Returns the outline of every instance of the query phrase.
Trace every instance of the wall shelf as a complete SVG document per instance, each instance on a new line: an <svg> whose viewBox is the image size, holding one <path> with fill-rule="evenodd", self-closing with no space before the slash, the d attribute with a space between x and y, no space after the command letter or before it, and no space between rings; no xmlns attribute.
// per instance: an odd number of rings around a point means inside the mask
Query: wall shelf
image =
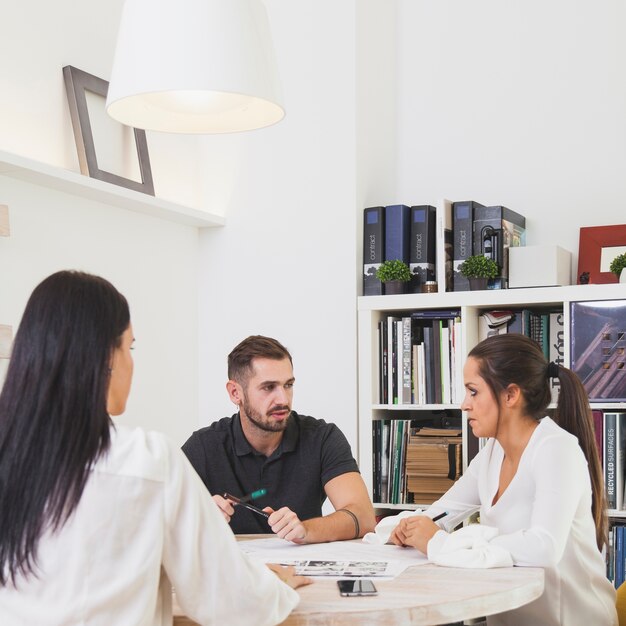
<svg viewBox="0 0 626 626"><path fill-rule="evenodd" d="M125 209L157 217L177 223L199 227L216 227L225 225L225 217L175 203L106 182L5 151L0 151L0 175L24 181Z"/></svg>

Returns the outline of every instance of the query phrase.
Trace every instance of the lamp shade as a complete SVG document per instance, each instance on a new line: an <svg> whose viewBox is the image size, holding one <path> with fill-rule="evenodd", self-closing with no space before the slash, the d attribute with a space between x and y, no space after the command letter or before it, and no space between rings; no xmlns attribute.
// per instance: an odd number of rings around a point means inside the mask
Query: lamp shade
<svg viewBox="0 0 626 626"><path fill-rule="evenodd" d="M260 0L125 0L106 103L107 114L121 123L137 128L176 133L223 133L256 129L274 124L285 117L266 11Z"/></svg>

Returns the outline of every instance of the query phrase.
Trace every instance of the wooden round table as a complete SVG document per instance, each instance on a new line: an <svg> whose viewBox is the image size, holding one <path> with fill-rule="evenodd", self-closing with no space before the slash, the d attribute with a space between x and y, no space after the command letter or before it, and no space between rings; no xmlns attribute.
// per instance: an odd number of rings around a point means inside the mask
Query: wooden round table
<svg viewBox="0 0 626 626"><path fill-rule="evenodd" d="M314 578L313 584L298 589L301 599L299 604L284 622L284 626L318 626L339 625L377 626L438 625L491 615L517 608L534 600L544 592L544 572L542 568L513 567L486 569L469 569L442 567L431 564L411 566L393 580L381 581L373 579L379 593L372 597L340 597L335 579ZM174 626L194 626L195 622L186 617L175 607Z"/></svg>

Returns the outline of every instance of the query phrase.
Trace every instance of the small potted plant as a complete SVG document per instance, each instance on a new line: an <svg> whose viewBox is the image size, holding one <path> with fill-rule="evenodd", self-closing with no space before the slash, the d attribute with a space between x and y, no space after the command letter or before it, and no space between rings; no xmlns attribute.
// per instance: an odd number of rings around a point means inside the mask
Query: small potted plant
<svg viewBox="0 0 626 626"><path fill-rule="evenodd" d="M401 294L406 293L407 286L411 278L411 274L409 266L401 260L389 260L383 262L380 267L376 270L376 277L385 285L385 294Z"/></svg>
<svg viewBox="0 0 626 626"><path fill-rule="evenodd" d="M626 272L623 271L626 266L626 253L623 253L616 256L611 262L609 268L611 272L617 276L618 282L626 282Z"/></svg>
<svg viewBox="0 0 626 626"><path fill-rule="evenodd" d="M500 266L492 259L483 255L475 255L467 258L459 267L460 273L469 280L471 290L487 289L488 280L499 276L500 272Z"/></svg>

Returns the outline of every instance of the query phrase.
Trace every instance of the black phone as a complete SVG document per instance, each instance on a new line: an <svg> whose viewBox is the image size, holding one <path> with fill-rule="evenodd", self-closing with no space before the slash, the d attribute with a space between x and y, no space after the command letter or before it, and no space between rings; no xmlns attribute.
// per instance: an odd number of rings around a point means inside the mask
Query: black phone
<svg viewBox="0 0 626 626"><path fill-rule="evenodd" d="M361 579L356 579L354 580L338 580L337 583L341 596L370 596L377 595L378 591L371 580Z"/></svg>

